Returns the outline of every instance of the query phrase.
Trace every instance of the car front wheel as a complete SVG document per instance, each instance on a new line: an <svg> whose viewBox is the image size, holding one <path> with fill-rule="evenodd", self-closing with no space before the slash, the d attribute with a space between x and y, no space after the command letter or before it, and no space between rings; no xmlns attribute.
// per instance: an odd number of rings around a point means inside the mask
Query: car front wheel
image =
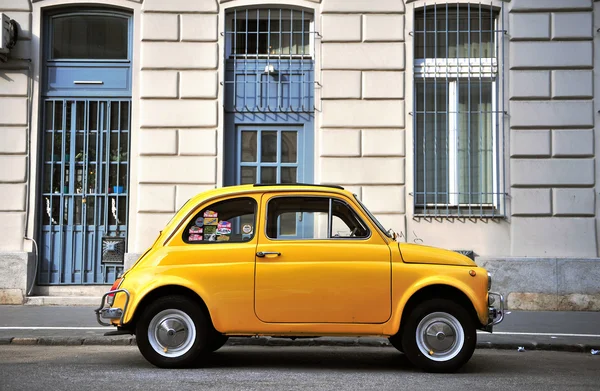
<svg viewBox="0 0 600 391"><path fill-rule="evenodd" d="M209 352L207 344L208 326L208 320L203 312L196 303L186 297L180 296L166 296L158 299L149 305L142 314L136 326L136 342L141 353L148 361L158 367L165 368L177 368L186 367L196 364L201 357Z"/></svg>
<svg viewBox="0 0 600 391"><path fill-rule="evenodd" d="M409 360L418 367L430 372L454 372L461 368L471 357L476 345L476 330L473 320L466 309L452 301L441 299L432 299L419 304L409 315L404 327L402 337L402 347Z"/></svg>

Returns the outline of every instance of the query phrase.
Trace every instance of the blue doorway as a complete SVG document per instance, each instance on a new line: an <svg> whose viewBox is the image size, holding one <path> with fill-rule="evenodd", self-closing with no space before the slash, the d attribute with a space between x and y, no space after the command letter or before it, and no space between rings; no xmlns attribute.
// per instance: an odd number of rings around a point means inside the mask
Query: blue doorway
<svg viewBox="0 0 600 391"><path fill-rule="evenodd" d="M40 258L37 285L110 284L123 270L123 262L127 244L129 193L129 161L131 125L131 15L116 11L85 9L64 10L46 15L45 21L43 107L41 125L40 176L39 211Z"/></svg>

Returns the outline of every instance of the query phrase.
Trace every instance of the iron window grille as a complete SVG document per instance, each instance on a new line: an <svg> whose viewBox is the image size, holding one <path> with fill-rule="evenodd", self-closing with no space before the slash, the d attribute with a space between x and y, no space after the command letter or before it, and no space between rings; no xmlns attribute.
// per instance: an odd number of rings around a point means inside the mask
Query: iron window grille
<svg viewBox="0 0 600 391"><path fill-rule="evenodd" d="M414 141L413 150L415 158L414 170L415 186L414 197L415 216L442 217L502 217L505 209L503 156L504 146L503 74L504 54L502 8L480 4L428 5L415 11L414 44Z"/></svg>
<svg viewBox="0 0 600 391"><path fill-rule="evenodd" d="M317 35L315 30L313 14L302 9L286 8L247 8L230 10L227 14L224 34L225 38L226 75L224 84L226 93L225 111L235 113L313 113L315 109L314 96L315 82L314 77L315 39Z"/></svg>

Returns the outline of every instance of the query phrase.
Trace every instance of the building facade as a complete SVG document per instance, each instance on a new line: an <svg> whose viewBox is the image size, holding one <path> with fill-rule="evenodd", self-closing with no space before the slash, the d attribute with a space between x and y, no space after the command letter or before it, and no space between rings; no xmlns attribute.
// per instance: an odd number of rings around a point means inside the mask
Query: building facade
<svg viewBox="0 0 600 391"><path fill-rule="evenodd" d="M161 228L187 199L204 189L244 183L335 183L354 191L386 227L392 228L406 241L465 251L495 274L496 288L507 294L510 308L599 310L600 304L599 214L596 201L600 180L597 153L600 142L595 126L600 117L600 3L590 0L450 0L270 0L0 0L0 11L19 28L15 47L1 49L0 76L0 303L30 303L35 296L96 295L153 242Z"/></svg>

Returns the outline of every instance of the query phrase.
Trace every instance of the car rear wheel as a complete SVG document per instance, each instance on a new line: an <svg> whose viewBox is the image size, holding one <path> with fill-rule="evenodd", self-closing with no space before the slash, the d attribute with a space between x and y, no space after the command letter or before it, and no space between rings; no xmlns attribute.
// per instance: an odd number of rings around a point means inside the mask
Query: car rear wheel
<svg viewBox="0 0 600 391"><path fill-rule="evenodd" d="M202 356L209 352L207 342L208 330L208 321L206 316L196 303L186 297L180 296L167 296L158 299L149 305L142 314L136 326L136 339L139 350L148 361L158 367L165 368L175 368L186 367L196 364Z"/></svg>
<svg viewBox="0 0 600 391"><path fill-rule="evenodd" d="M473 320L466 309L452 301L441 299L432 299L419 304L409 315L403 329L402 338L402 346L407 357L414 365L428 372L454 372L461 368L471 357L476 345L476 330Z"/></svg>

